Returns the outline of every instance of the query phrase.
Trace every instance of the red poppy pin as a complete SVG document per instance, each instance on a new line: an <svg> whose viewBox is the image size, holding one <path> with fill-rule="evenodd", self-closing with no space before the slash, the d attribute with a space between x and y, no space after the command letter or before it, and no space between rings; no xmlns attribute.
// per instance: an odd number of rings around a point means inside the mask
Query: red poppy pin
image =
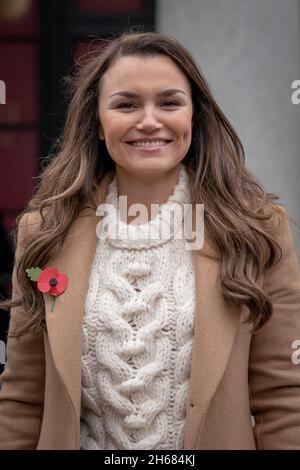
<svg viewBox="0 0 300 470"><path fill-rule="evenodd" d="M58 271L55 267L51 266L43 270L37 267L33 268L26 269L26 273L31 280L36 282L39 290L44 293L49 292L52 297L51 313L53 310L56 297L63 293L66 289L68 284L68 278L66 274L58 272Z"/></svg>

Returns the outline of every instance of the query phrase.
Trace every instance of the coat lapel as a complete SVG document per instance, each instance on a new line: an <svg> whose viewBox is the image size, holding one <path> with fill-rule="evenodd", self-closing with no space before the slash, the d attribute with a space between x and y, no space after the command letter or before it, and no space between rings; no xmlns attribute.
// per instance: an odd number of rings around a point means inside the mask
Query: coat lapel
<svg viewBox="0 0 300 470"><path fill-rule="evenodd" d="M186 430L184 446L186 450L194 448L200 436L200 428L211 400L225 370L232 347L239 319L238 311L224 299L220 292L219 273L219 260L213 247L205 239L203 248L199 251L192 251L195 268L196 297L193 346L189 392L187 403ZM44 293L47 330L55 367L74 406L78 421L80 416L81 384L81 345L82 325L89 278L97 243L96 227L99 220L95 208L84 208L75 220L58 255L52 258L49 263L68 276L70 282L65 292L56 298L54 309L51 313L51 297ZM105 200L108 186L113 176L112 171L103 178L95 197L99 204Z"/></svg>
<svg viewBox="0 0 300 470"><path fill-rule="evenodd" d="M200 438L202 426L210 403L223 375L230 355L238 325L240 320L239 309L226 301L220 290L219 270L220 266L217 258L209 256L204 244L203 252L194 253L194 257L196 292L196 297L193 346L191 368L191 377L189 387L189 394L187 402L186 429L184 446L186 450L196 448Z"/></svg>
<svg viewBox="0 0 300 470"><path fill-rule="evenodd" d="M54 308L51 313L51 295L44 294L47 330L54 363L58 373L73 403L78 417L80 416L81 380L81 345L82 325L90 272L96 249L97 239L96 229L99 219L94 208L84 208L75 220L57 256L51 259L49 263L68 276L69 282L66 291L56 298ZM110 173L103 179L96 197L100 204L106 194L108 185L114 175Z"/></svg>

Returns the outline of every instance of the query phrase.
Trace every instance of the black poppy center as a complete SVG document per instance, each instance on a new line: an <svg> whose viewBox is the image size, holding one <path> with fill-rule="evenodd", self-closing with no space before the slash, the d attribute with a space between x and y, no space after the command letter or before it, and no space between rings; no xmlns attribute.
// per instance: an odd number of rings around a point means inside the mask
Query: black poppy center
<svg viewBox="0 0 300 470"><path fill-rule="evenodd" d="M55 286L57 283L57 279L53 278L51 278L49 282L49 283L51 286Z"/></svg>

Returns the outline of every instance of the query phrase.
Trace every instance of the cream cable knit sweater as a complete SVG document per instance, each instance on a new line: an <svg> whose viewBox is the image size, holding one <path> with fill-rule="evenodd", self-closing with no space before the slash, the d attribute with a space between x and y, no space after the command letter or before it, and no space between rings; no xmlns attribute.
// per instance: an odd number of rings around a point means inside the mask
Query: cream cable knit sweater
<svg viewBox="0 0 300 470"><path fill-rule="evenodd" d="M121 233L130 227L130 238L116 238L112 235L98 241L90 276L88 294L86 300L82 340L82 372L81 429L81 449L129 449L133 450L148 449L183 449L187 396L189 383L193 336L195 287L194 282L194 268L190 249L186 251L184 239L174 239L175 227L173 222L169 237L148 239L144 236L150 225L156 234L159 224L166 222L173 203L185 204L190 201L189 179L185 169L181 163L179 180L167 202L153 220L139 227L121 222ZM109 187L106 202L112 204L118 211L118 193L116 174Z"/></svg>

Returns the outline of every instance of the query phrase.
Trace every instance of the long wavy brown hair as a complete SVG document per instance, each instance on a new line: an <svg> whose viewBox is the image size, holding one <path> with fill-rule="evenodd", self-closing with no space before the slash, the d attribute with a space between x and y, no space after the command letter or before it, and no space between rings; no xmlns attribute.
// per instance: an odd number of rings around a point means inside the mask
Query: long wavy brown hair
<svg viewBox="0 0 300 470"><path fill-rule="evenodd" d="M272 303L262 288L262 280L266 271L281 258L281 248L264 227L263 220L269 219L279 209L279 203L272 202L279 197L272 193L267 193L245 166L244 150L241 141L213 97L208 85L191 53L173 37L154 32L135 32L131 31L103 42L105 46L94 52L67 82L71 96L64 130L56 144L55 152L46 159L46 164L38 177L34 194L24 211L16 219L16 225L12 232L16 249L17 231L20 219L25 213L38 211L41 218L40 228L26 239L21 255L15 259L14 270L22 298L1 302L0 307L7 309L21 305L27 320L16 336L28 332L41 332L46 326L43 296L27 276L25 269L31 266L45 267L51 258L58 250L83 205L91 201L93 192L104 176L116 167L103 142L98 138L99 118L97 109L101 78L112 64L122 56L153 56L162 54L170 57L185 74L191 85L193 107L192 138L191 145L183 161L190 179L193 202L204 203L205 230L211 241L218 249L220 262L220 279L222 292L228 300L248 307L249 313L247 320L252 326L252 332L257 331L272 315Z"/></svg>

